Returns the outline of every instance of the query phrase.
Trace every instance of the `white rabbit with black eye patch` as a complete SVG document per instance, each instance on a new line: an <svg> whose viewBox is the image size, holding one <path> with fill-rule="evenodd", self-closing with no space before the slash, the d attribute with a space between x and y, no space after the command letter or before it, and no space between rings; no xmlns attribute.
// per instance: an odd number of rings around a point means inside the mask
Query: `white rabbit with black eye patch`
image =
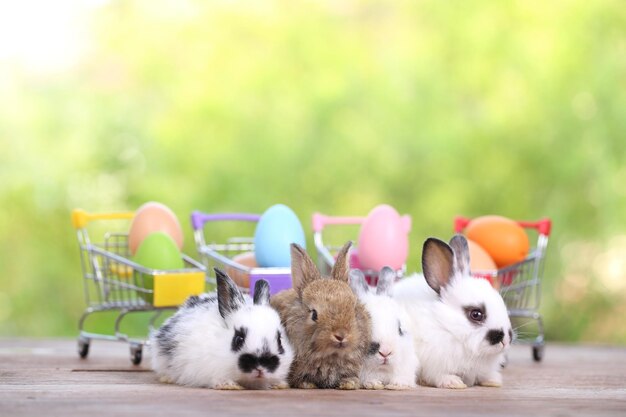
<svg viewBox="0 0 626 417"><path fill-rule="evenodd" d="M253 300L243 294L228 276L216 268L217 292L189 297L183 306L156 331L151 336L152 366L162 381L188 386L221 389L245 389L289 388L286 379L293 357L293 353L277 312L269 306L269 284L262 279L255 284Z"/></svg>
<svg viewBox="0 0 626 417"><path fill-rule="evenodd" d="M361 385L367 389L406 389L415 388L418 368L418 360L415 352L413 338L408 329L408 317L406 313L391 296L396 274L390 267L384 267L380 272L376 288L369 287L362 272L358 270L351 270L350 275L350 285L371 316L372 328L372 342L360 374Z"/></svg>
<svg viewBox="0 0 626 417"><path fill-rule="evenodd" d="M416 351L420 362L420 384L444 388L463 388L477 384L484 386L498 387L502 385L501 364L513 337L511 324L503 298L486 280L471 277L469 267L469 251L467 241L462 235L455 235L449 244L431 237L424 244L422 258L423 276L419 275L399 281L394 288L394 297L406 310L410 319L410 328L414 335Z"/></svg>

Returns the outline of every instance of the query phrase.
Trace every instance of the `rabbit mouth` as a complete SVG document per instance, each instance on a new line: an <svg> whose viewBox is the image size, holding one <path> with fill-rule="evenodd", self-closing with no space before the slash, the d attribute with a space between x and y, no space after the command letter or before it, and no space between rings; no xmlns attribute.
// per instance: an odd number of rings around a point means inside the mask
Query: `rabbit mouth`
<svg viewBox="0 0 626 417"><path fill-rule="evenodd" d="M257 368L252 371L252 376L256 379L261 379L265 377L265 374L263 370Z"/></svg>
<svg viewBox="0 0 626 417"><path fill-rule="evenodd" d="M348 346L348 344L345 340L340 342L335 341L332 345L335 348L339 350L343 350L347 348Z"/></svg>

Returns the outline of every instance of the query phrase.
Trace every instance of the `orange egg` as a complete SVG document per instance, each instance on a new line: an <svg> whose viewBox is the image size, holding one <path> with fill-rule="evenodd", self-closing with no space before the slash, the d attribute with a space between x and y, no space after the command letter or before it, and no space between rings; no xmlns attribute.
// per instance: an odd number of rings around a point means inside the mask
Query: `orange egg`
<svg viewBox="0 0 626 417"><path fill-rule="evenodd" d="M231 267L227 267L226 272L238 286L245 288L249 288L250 283L249 280L249 273L236 268ZM254 252L244 252L233 257L231 260L245 267L250 268L255 268L258 266L256 261Z"/></svg>
<svg viewBox="0 0 626 417"><path fill-rule="evenodd" d="M467 238L475 242L489 254L499 269L521 261L528 255L529 249L529 240L527 235L523 228L514 221L501 216L491 215L476 218L470 221L465 231Z"/></svg>
<svg viewBox="0 0 626 417"><path fill-rule="evenodd" d="M139 246L146 237L150 234L158 231L163 232L171 237L174 241L179 250L183 247L183 235L181 226L178 219L171 209L161 203L153 202L149 202L142 205L136 212L131 224L128 236L128 241L130 252L134 256Z"/></svg>
<svg viewBox="0 0 626 417"><path fill-rule="evenodd" d="M489 254L479 245L475 242L468 239L469 250L470 256L470 269L472 272L479 271L483 272L486 271L493 271L497 270L497 266Z"/></svg>

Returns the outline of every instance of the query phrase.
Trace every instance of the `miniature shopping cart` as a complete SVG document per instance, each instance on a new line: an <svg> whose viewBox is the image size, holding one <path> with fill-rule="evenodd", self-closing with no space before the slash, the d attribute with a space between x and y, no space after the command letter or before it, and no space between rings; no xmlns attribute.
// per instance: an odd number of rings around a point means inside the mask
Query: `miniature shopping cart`
<svg viewBox="0 0 626 417"><path fill-rule="evenodd" d="M350 216L329 216L319 213L314 213L312 217L312 224L314 235L314 242L318 255L318 266L322 273L328 274L334 264L338 252L348 239L344 233L351 232L354 236L355 230L355 226L359 226L365 221L366 217ZM360 269L364 274L366 279L369 284L375 286L377 282L379 271L361 268L358 258L358 248L354 245L350 253L350 267L353 269ZM396 279L402 278L406 272L406 265L402 265L400 269L396 270ZM334 230L328 230L326 226L333 226L334 229L340 229L334 226L341 226L342 231ZM331 236L332 232L339 232ZM337 243L342 241L342 245Z"/></svg>
<svg viewBox="0 0 626 417"><path fill-rule="evenodd" d="M496 271L473 271L473 275L490 281L494 287L498 288L504 300L511 318L516 324L519 320L517 335L516 342L526 342L532 344L532 356L535 361L541 361L543 357L545 344L543 323L541 315L538 311L540 303L541 285L545 254L551 229L551 219L543 219L538 221L518 221L517 223L528 232L537 233L537 244L531 250L524 260ZM463 217L457 217L454 221L454 230L459 234L469 225L470 219Z"/></svg>
<svg viewBox="0 0 626 417"><path fill-rule="evenodd" d="M84 283L84 291L87 307L79 321L78 353L82 359L88 356L91 339L122 341L130 343L130 354L132 363L137 365L141 362L143 346L147 343L145 339L133 338L121 332L122 320L131 313L144 312L153 312L149 325L151 329L163 310L173 310L189 296L203 292L205 288L205 273L201 265L186 255L182 255L186 268L178 270L155 270L144 267L130 260L130 252L128 246L128 236L126 232L111 232L110 227L114 221L128 223L134 216L134 212L108 213L93 214L77 209L72 211L72 223L77 232ZM117 312L112 332L105 334L89 332L84 329L86 320L91 314L111 311ZM102 229L103 242L99 243L91 242L89 230Z"/></svg>
<svg viewBox="0 0 626 417"><path fill-rule="evenodd" d="M291 267L258 267L254 259L254 239L252 235L261 215L257 214L237 213L222 213L210 214L196 211L191 214L191 222L194 233L195 242L200 259L207 272L207 282L214 287L216 283L214 269L216 267L226 272L245 293L249 293L259 279L265 279L270 285L270 293L273 294L292 287L291 272ZM247 228L247 236L226 238L224 243L219 243L207 237L213 232L224 232L226 223L239 222L238 232Z"/></svg>

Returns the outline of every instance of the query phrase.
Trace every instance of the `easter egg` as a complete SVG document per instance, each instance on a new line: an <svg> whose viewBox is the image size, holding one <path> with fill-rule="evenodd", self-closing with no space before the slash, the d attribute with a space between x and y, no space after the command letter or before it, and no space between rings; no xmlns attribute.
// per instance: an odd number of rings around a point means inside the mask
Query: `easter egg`
<svg viewBox="0 0 626 417"><path fill-rule="evenodd" d="M379 270L386 266L396 269L400 269L406 261L408 255L409 241L409 234L411 227L411 218L407 215L401 217L394 208L388 205L380 205L372 209L362 224L358 240L358 259L363 268L368 269Z"/></svg>
<svg viewBox="0 0 626 417"><path fill-rule="evenodd" d="M469 252L470 256L470 269L472 272L477 271L494 271L498 268L495 263L489 254L479 245L475 242L468 239Z"/></svg>
<svg viewBox="0 0 626 417"><path fill-rule="evenodd" d="M163 270L176 270L184 268L184 263L178 247L171 237L167 234L163 232L154 232L145 237L139 246L133 259L134 262L146 268L162 271ZM140 273L136 275L136 285L143 288L152 290L154 287L154 275ZM152 302L154 294L138 291L139 296L148 302Z"/></svg>
<svg viewBox="0 0 626 417"><path fill-rule="evenodd" d="M181 226L178 219L171 209L161 203L155 202L149 202L142 205L136 212L131 224L128 236L128 242L131 255L135 254L143 240L151 233L159 231L163 232L170 236L174 241L179 249L182 249L183 243L183 235Z"/></svg>
<svg viewBox="0 0 626 417"><path fill-rule="evenodd" d="M467 238L475 242L489 254L499 269L521 261L527 257L530 248L528 236L522 227L516 222L505 217L493 215L489 215L476 218L470 221L465 231Z"/></svg>
<svg viewBox="0 0 626 417"><path fill-rule="evenodd" d="M172 270L185 268L179 248L172 238L168 234L158 231L152 233L145 237L139 246L133 259L136 263L147 268L158 270Z"/></svg>
<svg viewBox="0 0 626 417"><path fill-rule="evenodd" d="M250 278L249 273L240 269L235 268L231 267L227 267L226 272L238 286L245 288L249 288L250 282ZM254 252L244 252L233 257L232 260L237 263L244 267L251 268L255 268L259 265L257 265Z"/></svg>
<svg viewBox="0 0 626 417"><path fill-rule="evenodd" d="M290 248L291 243L296 243L305 248L306 242L303 228L296 214L288 207L282 204L277 204L266 210L262 215L256 227L254 236L255 256L257 264L262 267L290 267L291 263Z"/></svg>

